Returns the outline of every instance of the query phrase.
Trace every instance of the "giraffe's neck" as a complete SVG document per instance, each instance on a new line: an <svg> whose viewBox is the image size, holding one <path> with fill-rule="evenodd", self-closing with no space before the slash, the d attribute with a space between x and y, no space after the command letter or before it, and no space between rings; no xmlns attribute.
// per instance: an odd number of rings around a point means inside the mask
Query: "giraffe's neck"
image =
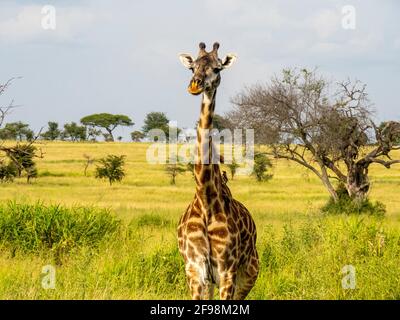
<svg viewBox="0 0 400 320"><path fill-rule="evenodd" d="M213 120L215 105L216 90L212 93L204 92L201 107L201 112L197 130L197 139L198 143L197 150L197 154L198 158L194 166L196 182L196 194L201 201L203 206L207 210L212 210L215 200L219 197L221 180L218 161L220 157L213 153L213 146L211 136L210 134L213 127Z"/></svg>

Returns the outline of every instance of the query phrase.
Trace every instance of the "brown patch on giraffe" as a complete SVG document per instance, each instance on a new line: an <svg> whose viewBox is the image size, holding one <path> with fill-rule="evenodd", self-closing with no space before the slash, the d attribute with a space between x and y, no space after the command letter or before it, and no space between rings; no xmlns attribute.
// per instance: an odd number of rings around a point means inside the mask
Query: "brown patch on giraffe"
<svg viewBox="0 0 400 320"><path fill-rule="evenodd" d="M211 178L211 170L209 168L205 168L202 173L200 177L200 181L203 185L204 184L210 180Z"/></svg>
<svg viewBox="0 0 400 320"><path fill-rule="evenodd" d="M198 164L194 164L196 165L194 166L196 174L199 174L200 173L202 169L202 165Z"/></svg>
<svg viewBox="0 0 400 320"><path fill-rule="evenodd" d="M212 248L224 248L226 245L226 241L222 240L218 238L209 238L210 246Z"/></svg>
<svg viewBox="0 0 400 320"><path fill-rule="evenodd" d="M189 239L193 245L197 247L197 248L202 247L203 247L203 248L207 246L207 243L204 237L189 237Z"/></svg>
<svg viewBox="0 0 400 320"><path fill-rule="evenodd" d="M204 233L205 232L205 228L204 224L197 222L189 221L187 225L186 231L190 233L193 232L200 231Z"/></svg>
<svg viewBox="0 0 400 320"><path fill-rule="evenodd" d="M219 213L214 215L215 221L223 223L226 223L226 217L223 215L225 214Z"/></svg>
<svg viewBox="0 0 400 320"><path fill-rule="evenodd" d="M210 236L217 236L221 238L226 238L228 234L228 231L226 227L217 227L215 228L207 231Z"/></svg>
<svg viewBox="0 0 400 320"><path fill-rule="evenodd" d="M217 199L217 202L216 200L213 207L214 213L215 213L221 216L224 216L220 213L222 213L222 207L220 202L221 201Z"/></svg>

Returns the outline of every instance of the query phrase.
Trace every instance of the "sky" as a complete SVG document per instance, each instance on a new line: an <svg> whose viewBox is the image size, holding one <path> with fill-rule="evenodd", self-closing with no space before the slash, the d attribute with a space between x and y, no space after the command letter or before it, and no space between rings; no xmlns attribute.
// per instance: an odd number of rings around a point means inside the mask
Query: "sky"
<svg viewBox="0 0 400 320"><path fill-rule="evenodd" d="M126 114L134 120L136 126L119 130L118 134L127 139L131 131L141 129L145 115L152 111L164 112L182 128L194 126L199 114L200 97L190 96L186 90L191 74L179 61L178 53L198 54L198 42L204 41L210 49L215 41L220 42L219 57L231 52L237 54L238 59L230 69L223 72L217 99L217 112L222 114L232 107L230 99L245 87L257 83L265 83L275 74L288 67L315 68L330 80L358 79L366 84L370 99L376 108L378 120L400 119L399 103L400 75L400 2L395 0L324 0L291 0L220 0L186 1L180 0L158 1L99 0L63 1L1 0L0 5L0 84L12 77L20 77L0 99L0 105L4 106L12 99L21 107L14 110L7 121L24 121L37 131L49 121L66 122L76 121L88 114L102 112ZM43 28L42 23L47 14L41 11L45 5L52 5L56 10L56 26L55 30ZM352 6L355 15L351 16L344 6Z"/></svg>

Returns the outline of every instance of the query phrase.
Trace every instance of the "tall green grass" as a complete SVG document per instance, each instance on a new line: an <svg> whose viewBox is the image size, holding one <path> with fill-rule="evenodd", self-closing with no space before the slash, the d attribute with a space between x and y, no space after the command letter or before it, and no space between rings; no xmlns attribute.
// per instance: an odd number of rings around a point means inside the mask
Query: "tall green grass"
<svg viewBox="0 0 400 320"><path fill-rule="evenodd" d="M265 230L261 235L262 242L259 247L261 262L260 278L251 294L251 298L258 299L399 299L400 293L400 233L398 230L384 228L382 220L362 215L346 217L322 217L314 221L309 220L296 228L290 225L285 225L282 235L278 238L272 228ZM349 265L354 266L356 273L356 289L347 289L342 287L342 280L347 273L342 273L342 269Z"/></svg>
<svg viewBox="0 0 400 320"><path fill-rule="evenodd" d="M58 254L67 253L73 248L83 246L95 247L105 238L113 234L118 230L120 223L110 212L104 209L100 209L80 207L75 207L69 208L58 205L51 205L47 206L41 203L31 204L19 204L12 201L7 204L0 205L0 242L3 248L10 250L14 255L17 250L26 253L44 253L48 252Z"/></svg>
<svg viewBox="0 0 400 320"><path fill-rule="evenodd" d="M153 212L120 223L108 212L91 208L66 208L57 206L19 205L14 203L1 207L0 233L4 248L19 248L14 256L0 254L0 299L190 299L186 283L183 260L178 252L175 235L175 225ZM318 213L298 223L285 222L280 229L269 224L258 228L258 248L261 265L259 277L248 299L400 299L400 231L385 225L385 221L368 215L328 216ZM62 265L57 266L56 290L44 290L40 285L40 268L53 260L40 252L60 247L64 243L73 244ZM347 275L342 273L342 268L349 265L354 266L356 273L356 288L348 289L342 287L342 279Z"/></svg>

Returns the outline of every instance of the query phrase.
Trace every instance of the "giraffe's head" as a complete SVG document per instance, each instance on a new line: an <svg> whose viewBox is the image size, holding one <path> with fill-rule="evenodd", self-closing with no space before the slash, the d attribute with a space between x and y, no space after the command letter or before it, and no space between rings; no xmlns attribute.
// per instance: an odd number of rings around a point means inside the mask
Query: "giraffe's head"
<svg viewBox="0 0 400 320"><path fill-rule="evenodd" d="M219 43L214 43L212 51L208 52L205 50L206 46L202 41L199 45L200 50L197 59L195 59L189 54L181 54L179 57L183 65L192 71L193 75L188 87L188 92L194 95L197 95L205 91L212 92L217 88L220 82L220 71L231 66L236 59L235 54L228 54L222 61L218 56Z"/></svg>

